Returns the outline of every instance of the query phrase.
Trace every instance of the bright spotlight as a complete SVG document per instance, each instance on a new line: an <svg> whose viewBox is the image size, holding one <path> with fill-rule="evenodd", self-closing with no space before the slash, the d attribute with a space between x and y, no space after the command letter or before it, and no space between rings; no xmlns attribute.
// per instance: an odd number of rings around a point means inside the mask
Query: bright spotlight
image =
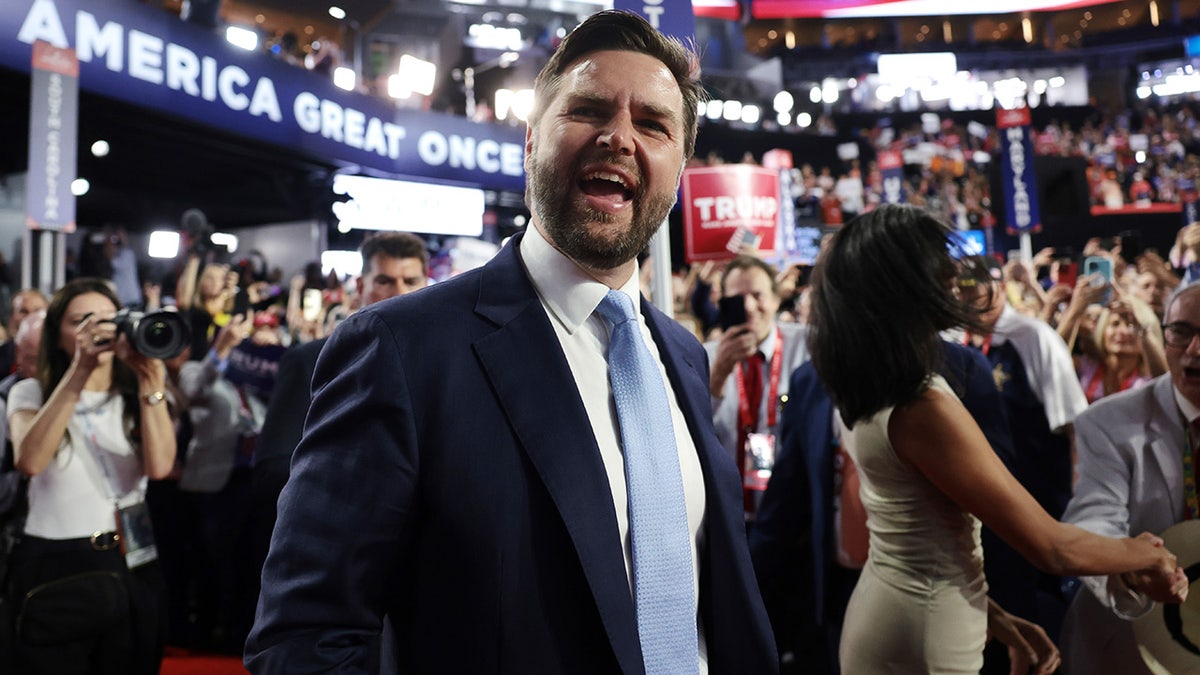
<svg viewBox="0 0 1200 675"><path fill-rule="evenodd" d="M790 113L794 105L794 98L791 93L784 91L780 91L775 95L773 102L773 108L776 113Z"/></svg>
<svg viewBox="0 0 1200 675"><path fill-rule="evenodd" d="M223 246L231 253L236 252L238 245L238 240L237 236L229 233L215 232L210 237L210 241L216 246Z"/></svg>
<svg viewBox="0 0 1200 675"><path fill-rule="evenodd" d="M428 96L432 94L436 81L437 67L435 63L406 54L401 56L398 72L406 82L409 89L413 92Z"/></svg>
<svg viewBox="0 0 1200 675"><path fill-rule="evenodd" d="M172 231L153 231L150 235L148 247L148 255L153 258L170 259L177 257L179 249L180 236L178 232Z"/></svg>
<svg viewBox="0 0 1200 675"><path fill-rule="evenodd" d="M356 77L354 70L352 68L344 66L338 66L333 73L333 83L338 87L347 91L352 91L355 89Z"/></svg>
<svg viewBox="0 0 1200 675"><path fill-rule="evenodd" d="M734 100L725 101L723 112L724 119L728 121L736 121L740 118L743 105L740 101Z"/></svg>
<svg viewBox="0 0 1200 675"><path fill-rule="evenodd" d="M244 28L236 26L230 26L226 28L225 36L227 41L231 44L247 51L253 51L257 49L258 43L258 34L254 31Z"/></svg>
<svg viewBox="0 0 1200 675"><path fill-rule="evenodd" d="M512 104L512 114L519 120L523 122L527 121L529 116L533 109L534 105L534 89L523 89L515 91Z"/></svg>

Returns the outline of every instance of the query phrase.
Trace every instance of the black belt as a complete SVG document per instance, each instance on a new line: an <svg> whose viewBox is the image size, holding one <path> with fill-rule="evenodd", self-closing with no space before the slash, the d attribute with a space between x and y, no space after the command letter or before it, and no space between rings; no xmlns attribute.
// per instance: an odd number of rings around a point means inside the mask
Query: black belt
<svg viewBox="0 0 1200 675"><path fill-rule="evenodd" d="M119 546L120 535L115 532L96 532L90 537L67 539L50 539L24 534L20 536L20 541L34 551L46 553L80 551L80 550L102 552L114 550Z"/></svg>

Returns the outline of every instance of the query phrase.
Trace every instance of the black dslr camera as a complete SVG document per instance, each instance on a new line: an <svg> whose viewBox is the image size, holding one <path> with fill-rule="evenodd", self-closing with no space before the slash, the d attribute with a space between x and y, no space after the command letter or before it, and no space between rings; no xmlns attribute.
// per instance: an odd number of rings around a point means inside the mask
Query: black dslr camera
<svg viewBox="0 0 1200 675"><path fill-rule="evenodd" d="M147 313L125 308L120 310L114 318L118 334L125 334L131 346L139 353L150 358L169 359L179 355L190 343L190 330L183 317L176 312L158 311Z"/></svg>

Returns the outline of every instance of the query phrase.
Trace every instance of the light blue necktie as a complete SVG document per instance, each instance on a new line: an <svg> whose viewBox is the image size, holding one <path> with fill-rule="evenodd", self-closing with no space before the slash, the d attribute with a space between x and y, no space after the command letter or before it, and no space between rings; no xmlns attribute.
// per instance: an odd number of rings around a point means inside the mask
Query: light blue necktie
<svg viewBox="0 0 1200 675"><path fill-rule="evenodd" d="M612 325L608 356L610 380L619 420L629 503L636 613L645 669L648 675L698 673L698 645L690 536L683 485L667 392L660 371L642 337L631 298L618 290L610 290L596 311Z"/></svg>

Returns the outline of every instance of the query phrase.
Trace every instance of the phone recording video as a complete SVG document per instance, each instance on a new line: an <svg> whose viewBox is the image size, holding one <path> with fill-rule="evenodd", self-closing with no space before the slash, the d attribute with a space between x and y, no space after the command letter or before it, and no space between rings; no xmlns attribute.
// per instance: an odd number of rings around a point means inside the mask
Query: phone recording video
<svg viewBox="0 0 1200 675"><path fill-rule="evenodd" d="M718 309L719 324L723 331L726 331L733 327L739 326L748 322L745 306L745 298L741 295L736 295L719 298Z"/></svg>
<svg viewBox="0 0 1200 675"><path fill-rule="evenodd" d="M302 315L304 320L312 322L319 320L322 303L322 295L320 290L315 288L308 288L303 291L302 300Z"/></svg>
<svg viewBox="0 0 1200 675"><path fill-rule="evenodd" d="M1098 278L1092 282L1110 287L1113 275L1113 267L1111 259L1099 256L1088 256L1084 262L1084 271L1085 275L1097 275ZM1106 291L1101 304L1107 305L1111 298L1111 289Z"/></svg>

